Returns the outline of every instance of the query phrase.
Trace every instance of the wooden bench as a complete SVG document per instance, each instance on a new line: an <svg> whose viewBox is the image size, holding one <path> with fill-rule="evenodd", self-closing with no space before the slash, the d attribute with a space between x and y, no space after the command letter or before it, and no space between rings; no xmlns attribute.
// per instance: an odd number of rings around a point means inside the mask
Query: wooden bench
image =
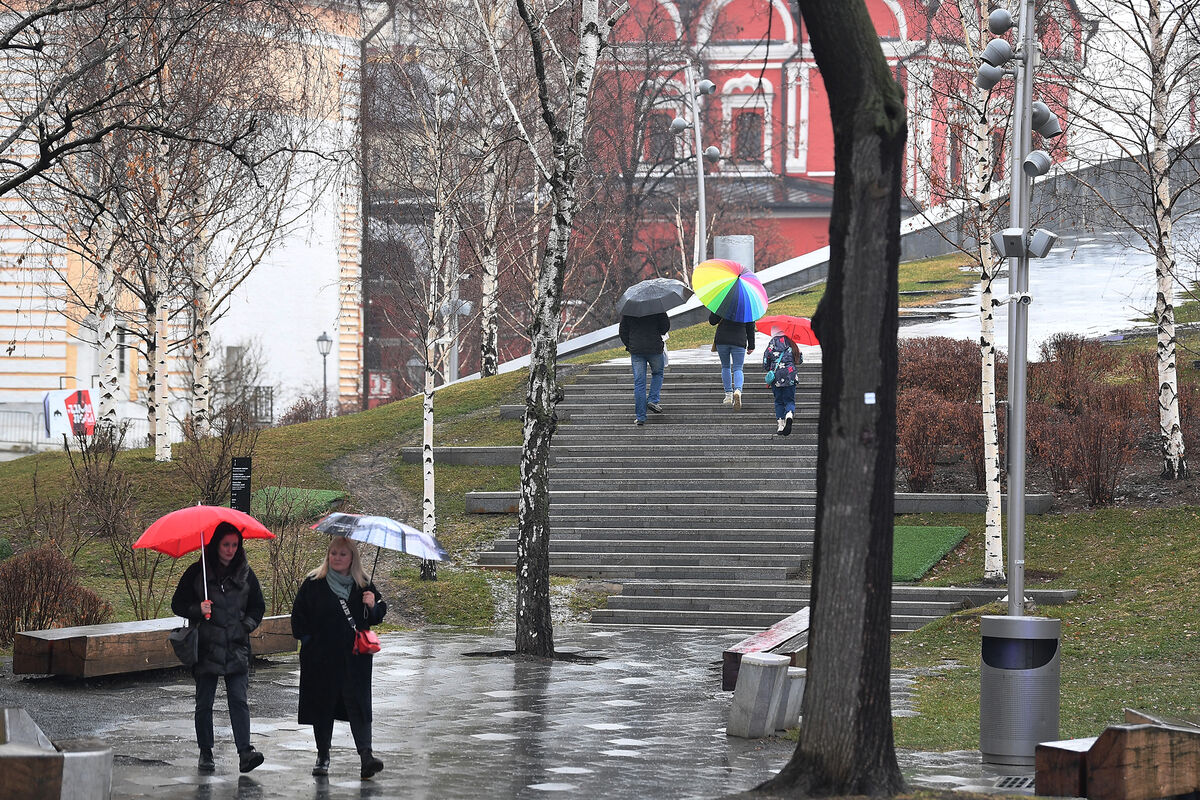
<svg viewBox="0 0 1200 800"><path fill-rule="evenodd" d="M150 620L21 632L14 639L13 674L49 674L77 678L109 675L181 666L166 636L171 630L187 623L182 618L170 617ZM264 618L261 625L250 636L253 655L295 652L296 640L291 636L290 614Z"/></svg>
<svg viewBox="0 0 1200 800"><path fill-rule="evenodd" d="M1100 736L1038 744L1035 750L1035 791L1037 795L1086 797L1090 800L1153 800L1200 792L1200 728L1188 722L1164 719L1130 709L1125 709L1126 724L1109 726Z"/></svg>
<svg viewBox="0 0 1200 800"><path fill-rule="evenodd" d="M805 661L809 624L809 608L806 607L775 624L770 628L747 638L723 652L722 675L722 690L731 692L736 686L741 657L750 653L771 652L789 656L791 660L791 666L805 666Z"/></svg>

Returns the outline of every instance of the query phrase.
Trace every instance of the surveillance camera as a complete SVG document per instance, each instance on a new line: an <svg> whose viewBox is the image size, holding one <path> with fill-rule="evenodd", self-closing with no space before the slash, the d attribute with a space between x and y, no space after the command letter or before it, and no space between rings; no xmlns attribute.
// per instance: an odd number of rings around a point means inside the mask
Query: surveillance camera
<svg viewBox="0 0 1200 800"><path fill-rule="evenodd" d="M994 39L989 42L980 56L983 61L995 67L999 67L1003 65L1013 58L1013 53L1011 45L1005 39Z"/></svg>
<svg viewBox="0 0 1200 800"><path fill-rule="evenodd" d="M1028 248L1029 255L1038 258L1044 258L1057 241L1058 236L1053 232L1043 229L1035 229L1031 235Z"/></svg>
<svg viewBox="0 0 1200 800"><path fill-rule="evenodd" d="M1024 254L1024 230L1016 227L1004 229L993 234L990 238L993 249L1003 257L1008 258L1019 257Z"/></svg>
<svg viewBox="0 0 1200 800"><path fill-rule="evenodd" d="M1022 164L1022 168L1026 175L1031 178L1041 176L1046 174L1052 166L1053 162L1049 154L1042 150L1035 150L1025 157Z"/></svg>
<svg viewBox="0 0 1200 800"><path fill-rule="evenodd" d="M979 88L985 91L989 91L1003 78L1005 71L1001 68L985 63L980 66L975 81L975 85Z"/></svg>
<svg viewBox="0 0 1200 800"><path fill-rule="evenodd" d="M1020 304L1025 306L1029 306L1032 301L1032 296L1028 293L1021 293L1015 296L1015 300Z"/></svg>
<svg viewBox="0 0 1200 800"><path fill-rule="evenodd" d="M994 35L999 36L1006 32L1016 25L1010 12L1004 9L996 9L989 14L988 19L988 29Z"/></svg>

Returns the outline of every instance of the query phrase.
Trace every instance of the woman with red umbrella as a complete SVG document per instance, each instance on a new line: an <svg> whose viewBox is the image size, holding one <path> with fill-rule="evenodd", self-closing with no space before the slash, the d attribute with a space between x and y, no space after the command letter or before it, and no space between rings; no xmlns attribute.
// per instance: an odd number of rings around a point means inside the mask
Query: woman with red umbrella
<svg viewBox="0 0 1200 800"><path fill-rule="evenodd" d="M248 772L263 763L264 757L250 743L250 716L247 696L251 653L249 634L258 627L265 612L265 602L259 581L248 563L243 546L243 532L230 522L220 522L202 551L201 558L183 573L171 603L174 614L189 619L189 626L198 627L198 660L192 669L196 685L195 722L200 772L215 771L213 720L213 706L219 677L224 676L230 719L239 756L239 772Z"/></svg>

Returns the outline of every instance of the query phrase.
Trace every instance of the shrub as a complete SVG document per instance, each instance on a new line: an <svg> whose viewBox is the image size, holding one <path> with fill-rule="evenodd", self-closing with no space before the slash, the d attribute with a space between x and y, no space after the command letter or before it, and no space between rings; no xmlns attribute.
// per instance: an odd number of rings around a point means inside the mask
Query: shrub
<svg viewBox="0 0 1200 800"><path fill-rule="evenodd" d="M1104 347L1100 341L1086 339L1076 334L1059 333L1053 336L1040 346L1041 362L1029 365L1028 386L1029 398L1073 414L1079 413L1083 402L1095 380L1095 376L1115 373L1119 367L1119 354Z"/></svg>
<svg viewBox="0 0 1200 800"><path fill-rule="evenodd" d="M1138 404L1136 390L1126 386L1099 386L1093 387L1089 393L1081 414L1072 421L1067 432L1072 440L1073 471L1092 506L1106 505L1112 502L1120 475L1129 464L1135 449L1136 427L1134 412Z"/></svg>
<svg viewBox="0 0 1200 800"><path fill-rule="evenodd" d="M975 487L977 491L985 491L987 476L984 459L983 418L981 406L977 403L966 401L956 404L951 437L951 441L958 447L964 459L970 466L975 479ZM1005 441L1005 428L1003 410L999 408L997 418L998 456L1002 473L1004 468L1003 453Z"/></svg>
<svg viewBox="0 0 1200 800"><path fill-rule="evenodd" d="M897 464L910 490L916 492L925 492L932 479L937 458L944 444L949 440L956 414L955 406L934 392L925 389L913 388L900 393L897 398Z"/></svg>
<svg viewBox="0 0 1200 800"><path fill-rule="evenodd" d="M977 400L979 395L981 360L978 343L944 337L922 337L902 340L898 348L898 393L911 389L919 389L934 393L948 400Z"/></svg>
<svg viewBox="0 0 1200 800"><path fill-rule="evenodd" d="M7 538L0 537L0 562L7 560L13 555L13 548Z"/></svg>
<svg viewBox="0 0 1200 800"><path fill-rule="evenodd" d="M324 415L321 402L309 396L302 396L293 403L281 416L278 425L283 426L308 422L322 418Z"/></svg>
<svg viewBox="0 0 1200 800"><path fill-rule="evenodd" d="M233 456L252 457L260 430L255 426L248 404L227 404L212 418L210 430L199 430L190 416L183 428L185 441L174 448L176 466L194 488L199 502L209 505L222 505L229 491Z"/></svg>
<svg viewBox="0 0 1200 800"><path fill-rule="evenodd" d="M1043 468L1049 477L1054 492L1066 492L1073 486L1074 468L1073 441L1069 434L1068 428L1071 423L1070 415L1058 408L1039 402L1030 402L1027 406L1027 452L1030 462Z"/></svg>
<svg viewBox="0 0 1200 800"><path fill-rule="evenodd" d="M79 584L79 573L72 563L54 546L45 545L0 562L0 644L10 644L20 631L106 622L112 615L111 606L97 595Z"/></svg>

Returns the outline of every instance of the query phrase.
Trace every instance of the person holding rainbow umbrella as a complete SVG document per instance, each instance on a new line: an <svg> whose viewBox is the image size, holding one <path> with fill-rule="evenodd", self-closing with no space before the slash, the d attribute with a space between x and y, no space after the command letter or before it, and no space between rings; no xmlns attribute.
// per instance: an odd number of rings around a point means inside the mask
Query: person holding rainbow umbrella
<svg viewBox="0 0 1200 800"><path fill-rule="evenodd" d="M697 265L692 274L692 288L704 306L710 310L709 324L717 326L712 349L718 353L722 367L722 380L725 393L723 404L740 408L744 377L743 370L745 355L755 350L755 321L766 312L768 301L766 292L761 282L750 269L736 262L724 259L709 259Z"/></svg>

